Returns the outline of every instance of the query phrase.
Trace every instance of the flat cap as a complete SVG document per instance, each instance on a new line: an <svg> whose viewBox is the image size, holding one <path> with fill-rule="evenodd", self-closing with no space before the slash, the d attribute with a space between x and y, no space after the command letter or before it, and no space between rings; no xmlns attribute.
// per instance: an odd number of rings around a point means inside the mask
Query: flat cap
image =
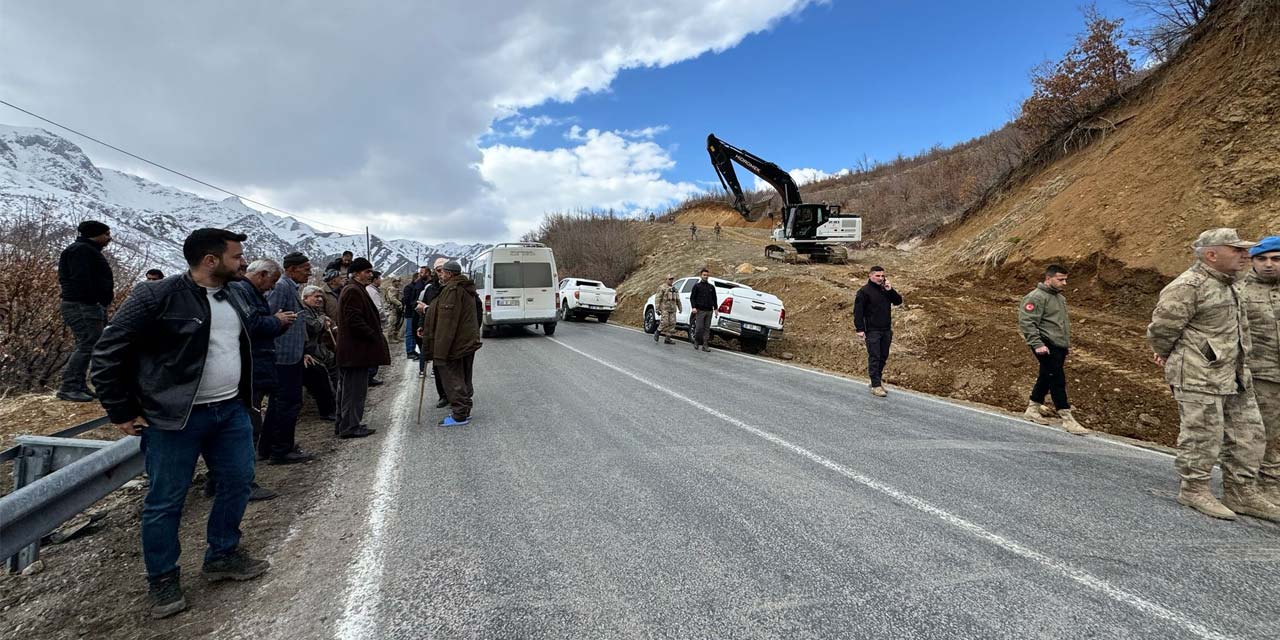
<svg viewBox="0 0 1280 640"><path fill-rule="evenodd" d="M1230 246L1238 248L1247 249L1254 247L1257 243L1241 239L1235 229L1229 228L1217 228L1203 231L1192 244L1192 248L1202 248L1218 246Z"/></svg>

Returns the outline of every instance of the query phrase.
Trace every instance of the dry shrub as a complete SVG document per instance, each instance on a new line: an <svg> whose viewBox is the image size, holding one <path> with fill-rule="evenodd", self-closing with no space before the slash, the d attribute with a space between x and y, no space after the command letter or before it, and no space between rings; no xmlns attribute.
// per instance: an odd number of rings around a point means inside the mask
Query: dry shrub
<svg viewBox="0 0 1280 640"><path fill-rule="evenodd" d="M10 200L0 203L5 208L0 214L0 395L51 389L60 382L62 370L74 346L74 338L63 322L60 307L61 302L57 271L60 252L76 238L75 223L60 219L49 203L35 199ZM114 271L117 303L124 298L137 276L136 270L125 269L107 252Z"/></svg>
<svg viewBox="0 0 1280 640"><path fill-rule="evenodd" d="M560 276L591 278L600 280L610 287L616 287L638 266L641 256L637 226L642 223L620 217L611 211L580 211L576 213L553 213L546 215L538 229L525 236L525 240L541 242L552 248Z"/></svg>

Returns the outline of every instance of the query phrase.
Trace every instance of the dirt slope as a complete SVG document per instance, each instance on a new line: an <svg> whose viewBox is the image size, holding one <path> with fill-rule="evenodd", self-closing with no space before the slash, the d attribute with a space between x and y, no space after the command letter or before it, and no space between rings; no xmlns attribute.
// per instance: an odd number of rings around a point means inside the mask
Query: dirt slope
<svg viewBox="0 0 1280 640"><path fill-rule="evenodd" d="M1280 69L1280 4L1272 0L1227 0L1219 4L1180 56L1144 80L1131 94L1070 135L1057 141L1056 150L1066 147L1074 151L1060 159L1044 158L1018 175L992 201L937 237L939 247L963 262L993 264L1066 258L1078 260L1099 252L1129 267L1174 275L1190 263L1189 243L1204 228L1233 225L1246 237L1280 232ZM1092 141L1076 152L1087 135Z"/></svg>

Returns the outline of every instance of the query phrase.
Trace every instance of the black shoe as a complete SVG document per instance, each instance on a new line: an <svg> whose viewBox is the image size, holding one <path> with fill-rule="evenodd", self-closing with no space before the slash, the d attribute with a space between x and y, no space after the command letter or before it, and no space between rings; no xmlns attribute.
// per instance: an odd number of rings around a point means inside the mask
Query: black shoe
<svg viewBox="0 0 1280 640"><path fill-rule="evenodd" d="M416 352L414 353L407 353L406 358L410 360L418 360L419 358L418 354Z"/></svg>
<svg viewBox="0 0 1280 640"><path fill-rule="evenodd" d="M374 378L370 378L368 385L370 387L375 387L384 384L384 381Z"/></svg>
<svg viewBox="0 0 1280 640"><path fill-rule="evenodd" d="M180 571L176 569L169 573L156 579L149 579L148 595L151 604L150 609L150 616L154 619L166 618L185 610L187 606L180 584Z"/></svg>
<svg viewBox="0 0 1280 640"><path fill-rule="evenodd" d="M337 418L335 414L328 414L320 416L321 421L335 422Z"/></svg>
<svg viewBox="0 0 1280 640"><path fill-rule="evenodd" d="M278 496L278 493L270 489L260 486L258 483L254 482L251 488L251 492L249 497L249 501L260 501L273 499Z"/></svg>
<svg viewBox="0 0 1280 640"><path fill-rule="evenodd" d="M674 341L670 338L666 338L664 342L664 344L674 344Z"/></svg>
<svg viewBox="0 0 1280 640"><path fill-rule="evenodd" d="M426 376L426 371L424 370L419 370L418 375L419 378L425 378Z"/></svg>
<svg viewBox="0 0 1280 640"><path fill-rule="evenodd" d="M656 330L653 335L653 339L655 343L658 342L660 335Z"/></svg>
<svg viewBox="0 0 1280 640"><path fill-rule="evenodd" d="M304 463L313 460L315 456L297 451L291 451L283 455L271 455L268 460L268 464L275 465L286 465Z"/></svg>
<svg viewBox="0 0 1280 640"><path fill-rule="evenodd" d="M449 401L445 399L441 399L435 404L436 408L442 408L446 407L450 405Z"/></svg>
<svg viewBox="0 0 1280 640"><path fill-rule="evenodd" d="M363 427L357 427L356 429L340 434L339 437L345 439L351 439L368 437L376 432L376 430Z"/></svg>
<svg viewBox="0 0 1280 640"><path fill-rule="evenodd" d="M702 350L705 352L709 352L712 350L708 347L710 346L703 345L705 346L702 346Z"/></svg>
<svg viewBox="0 0 1280 640"><path fill-rule="evenodd" d="M266 572L270 566L269 561L251 558L238 549L220 558L205 561L202 568L202 574L208 581L213 582L225 580L247 581L255 578Z"/></svg>
<svg viewBox="0 0 1280 640"><path fill-rule="evenodd" d="M56 393L56 398L60 400L81 403L94 401L95 397L84 391L63 391L61 390Z"/></svg>

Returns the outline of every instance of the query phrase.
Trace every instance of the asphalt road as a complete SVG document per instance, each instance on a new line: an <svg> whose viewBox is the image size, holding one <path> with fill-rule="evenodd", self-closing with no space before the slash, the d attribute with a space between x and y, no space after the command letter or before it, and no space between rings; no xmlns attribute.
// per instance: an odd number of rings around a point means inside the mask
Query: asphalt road
<svg viewBox="0 0 1280 640"><path fill-rule="evenodd" d="M1177 505L1171 457L1093 437L1084 438L893 389L887 399L873 398L862 383L722 351L696 353L686 342L661 346L637 331L589 323L562 323L554 339L533 331L487 340L476 361L476 410L470 427L449 429L433 426L445 411L427 408L422 425L413 424L418 379L407 375L372 414L383 430L351 453L351 472L298 533L297 569L268 588L297 590L289 609L270 616L277 637L400 638L1280 638L1280 527L1258 521L1216 522Z"/></svg>

